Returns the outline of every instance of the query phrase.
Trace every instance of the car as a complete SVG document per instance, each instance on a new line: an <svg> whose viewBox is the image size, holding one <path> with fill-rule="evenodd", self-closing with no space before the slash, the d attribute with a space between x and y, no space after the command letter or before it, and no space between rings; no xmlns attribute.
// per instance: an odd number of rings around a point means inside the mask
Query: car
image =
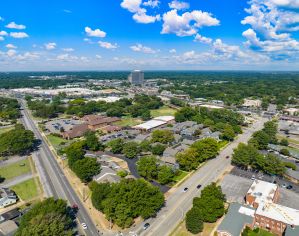
<svg viewBox="0 0 299 236"><path fill-rule="evenodd" d="M187 192L188 190L188 188L186 186L183 190L183 192Z"/></svg>
<svg viewBox="0 0 299 236"><path fill-rule="evenodd" d="M198 184L197 187L197 189L200 189L202 185L200 184Z"/></svg>
<svg viewBox="0 0 299 236"><path fill-rule="evenodd" d="M82 228L85 230L87 229L87 227L86 223L81 223Z"/></svg>
<svg viewBox="0 0 299 236"><path fill-rule="evenodd" d="M144 230L148 229L150 227L150 223L145 223L143 227Z"/></svg>
<svg viewBox="0 0 299 236"><path fill-rule="evenodd" d="M226 156L226 159L229 159L230 157L231 156Z"/></svg>
<svg viewBox="0 0 299 236"><path fill-rule="evenodd" d="M290 190L291 189L294 187L292 185L288 185L286 188Z"/></svg>
<svg viewBox="0 0 299 236"><path fill-rule="evenodd" d="M251 180L255 180L255 176L253 175L252 174Z"/></svg>
<svg viewBox="0 0 299 236"><path fill-rule="evenodd" d="M288 186L286 184L282 184L282 186L280 187L286 188Z"/></svg>

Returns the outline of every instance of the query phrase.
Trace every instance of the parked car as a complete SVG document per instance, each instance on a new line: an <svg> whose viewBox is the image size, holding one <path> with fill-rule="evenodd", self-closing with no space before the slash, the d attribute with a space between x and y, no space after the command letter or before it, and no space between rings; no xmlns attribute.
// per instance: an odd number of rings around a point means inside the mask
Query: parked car
<svg viewBox="0 0 299 236"><path fill-rule="evenodd" d="M282 186L280 187L286 188L288 186L286 184L282 184Z"/></svg>
<svg viewBox="0 0 299 236"><path fill-rule="evenodd" d="M183 190L183 192L187 192L188 190L188 188L186 186Z"/></svg>
<svg viewBox="0 0 299 236"><path fill-rule="evenodd" d="M197 189L200 189L202 185L200 184L198 184L197 187Z"/></svg>
<svg viewBox="0 0 299 236"><path fill-rule="evenodd" d="M292 185L288 185L286 188L290 190L291 189L294 187Z"/></svg>
<svg viewBox="0 0 299 236"><path fill-rule="evenodd" d="M229 159L230 157L231 156L226 156L226 159Z"/></svg>
<svg viewBox="0 0 299 236"><path fill-rule="evenodd" d="M255 180L255 175L252 175L251 180Z"/></svg>
<svg viewBox="0 0 299 236"><path fill-rule="evenodd" d="M150 227L150 223L145 223L143 227L144 230L148 229Z"/></svg>
<svg viewBox="0 0 299 236"><path fill-rule="evenodd" d="M86 223L82 223L81 225L84 230L88 229L87 228L87 227Z"/></svg>

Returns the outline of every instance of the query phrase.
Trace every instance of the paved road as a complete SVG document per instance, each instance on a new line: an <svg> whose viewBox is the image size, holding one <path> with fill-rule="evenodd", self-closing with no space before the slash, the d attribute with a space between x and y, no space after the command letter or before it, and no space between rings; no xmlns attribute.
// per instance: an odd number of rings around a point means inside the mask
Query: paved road
<svg viewBox="0 0 299 236"><path fill-rule="evenodd" d="M167 200L164 208L162 208L155 218L151 218L145 221L150 223L151 226L145 231L143 229L143 223L131 229L139 235L167 236L173 231L179 222L183 220L186 213L191 207L193 198L200 195L201 189L215 180L224 173L227 168L230 167L230 159L224 158L227 156L231 156L234 150L240 142L246 143L250 138L253 132L260 130L267 119L261 118L247 129L237 139L222 150L218 157L209 161L192 175L186 182L179 187L177 189ZM199 190L195 187L200 183L203 187ZM190 189L184 194L183 190L186 186Z"/></svg>
<svg viewBox="0 0 299 236"><path fill-rule="evenodd" d="M33 153L33 157L34 161L37 161L36 165L41 175L41 183L47 186L45 190L47 195L52 196L56 198L61 198L67 200L70 205L77 204L79 208L79 211L77 215L79 222L85 222L89 228L84 232L88 235L100 235L96 227L93 223L90 217L81 202L79 198L71 186L57 162L55 158L49 148L29 114L23 102L21 102L22 108L23 108L22 112L23 118L21 119L26 128L33 131L37 139L41 140L41 144L38 151Z"/></svg>
<svg viewBox="0 0 299 236"><path fill-rule="evenodd" d="M31 173L27 173L22 175L21 175L9 180L5 181L4 182L0 184L0 187L4 187L8 188L12 186L16 185L20 183L30 179L36 176Z"/></svg>

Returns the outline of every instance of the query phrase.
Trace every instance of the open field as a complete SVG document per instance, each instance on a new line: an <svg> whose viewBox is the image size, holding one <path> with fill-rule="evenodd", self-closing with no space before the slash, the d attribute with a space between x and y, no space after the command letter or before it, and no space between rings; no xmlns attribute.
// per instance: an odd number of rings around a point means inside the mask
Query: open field
<svg viewBox="0 0 299 236"><path fill-rule="evenodd" d="M167 106L164 106L160 108L155 110L151 110L151 115L152 117L165 116L174 116L174 115L176 111L176 110Z"/></svg>
<svg viewBox="0 0 299 236"><path fill-rule="evenodd" d="M39 186L37 183L38 182L39 184L39 180L37 177L36 179L32 178L32 179L27 180L16 185L10 188L15 191L15 192L21 200L26 201L31 199L37 197L39 192L38 190Z"/></svg>
<svg viewBox="0 0 299 236"><path fill-rule="evenodd" d="M250 236L275 236L275 235L267 231L261 229L260 228L258 232L253 232L255 231L250 230L247 235Z"/></svg>
<svg viewBox="0 0 299 236"><path fill-rule="evenodd" d="M55 136L50 134L51 135L47 135L47 138L52 145L55 149L58 149L60 145L68 143L69 141L64 139L60 137Z"/></svg>
<svg viewBox="0 0 299 236"><path fill-rule="evenodd" d="M127 117L123 117L121 121L115 122L115 125L118 125L123 127L128 126L132 126L137 125L143 122L142 121L142 120L137 118L133 118L129 116Z"/></svg>
<svg viewBox="0 0 299 236"><path fill-rule="evenodd" d="M0 135L13 129L13 127L7 127L5 128L0 128Z"/></svg>
<svg viewBox="0 0 299 236"><path fill-rule="evenodd" d="M18 176L31 172L30 164L28 159L24 159L26 160L19 161L15 163L5 166L1 167L0 170L0 176L6 179L11 179Z"/></svg>

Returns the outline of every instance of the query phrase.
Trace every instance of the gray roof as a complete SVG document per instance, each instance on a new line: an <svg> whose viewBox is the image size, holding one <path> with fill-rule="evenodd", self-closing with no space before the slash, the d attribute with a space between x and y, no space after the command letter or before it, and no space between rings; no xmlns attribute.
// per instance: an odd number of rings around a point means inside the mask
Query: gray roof
<svg viewBox="0 0 299 236"><path fill-rule="evenodd" d="M246 223L247 224L251 224L253 221L253 217L240 213L239 214L239 210L242 205L238 203L231 203L228 212L223 220L219 226L217 230L219 231L226 232L230 233L233 236L240 236L241 233ZM243 206L247 208L254 209L247 206Z"/></svg>
<svg viewBox="0 0 299 236"><path fill-rule="evenodd" d="M100 174L96 175L93 179L98 182L118 182L120 181L120 177L118 176L114 170L107 166L103 166L102 165Z"/></svg>
<svg viewBox="0 0 299 236"><path fill-rule="evenodd" d="M0 224L0 235L11 236L13 236L18 229L18 228L17 224L13 221L11 220L7 220L9 221L6 221Z"/></svg>
<svg viewBox="0 0 299 236"><path fill-rule="evenodd" d="M299 226L297 226L293 228L292 227L288 225L285 232L285 236L298 236L299 234Z"/></svg>
<svg viewBox="0 0 299 236"><path fill-rule="evenodd" d="M295 171L291 169L287 168L286 173L287 175L297 180L299 180L299 171Z"/></svg>

